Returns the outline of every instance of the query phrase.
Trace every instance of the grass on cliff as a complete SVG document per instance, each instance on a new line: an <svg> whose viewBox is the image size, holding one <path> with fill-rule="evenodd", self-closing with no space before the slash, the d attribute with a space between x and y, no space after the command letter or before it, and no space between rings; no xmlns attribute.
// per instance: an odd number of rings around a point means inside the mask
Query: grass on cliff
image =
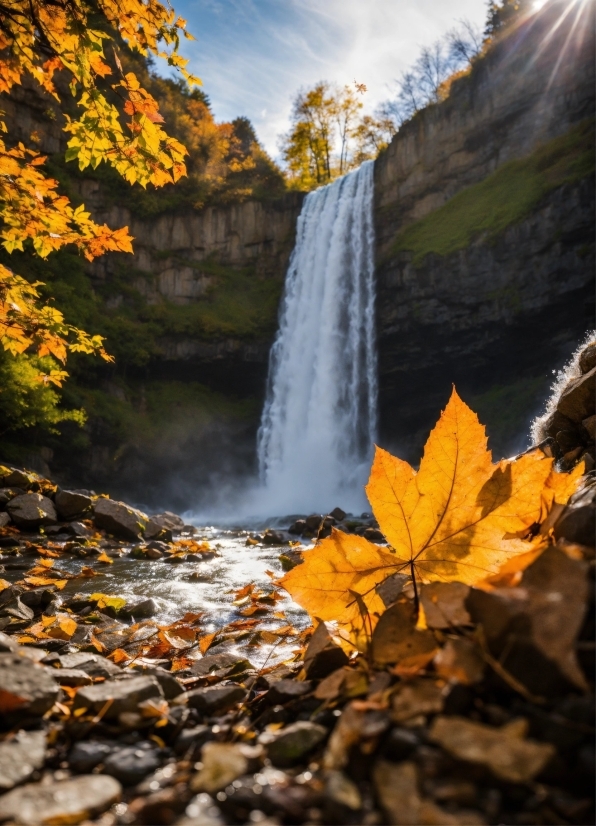
<svg viewBox="0 0 596 826"><path fill-rule="evenodd" d="M252 267L237 269L226 267L212 261L205 261L198 264L194 262L184 262L213 278L213 283L206 296L186 305L178 305L167 301L154 305L145 306L141 314L142 318L157 325L162 334L176 337L180 336L210 341L232 337L238 339L264 339L275 331L277 320L277 310L283 285L279 279L260 277Z"/></svg>
<svg viewBox="0 0 596 826"><path fill-rule="evenodd" d="M414 266L419 267L426 255L432 253L445 256L467 247L476 237L483 236L491 243L509 226L521 220L535 208L547 193L567 183L573 183L594 172L594 123L589 119L540 147L527 157L505 163L495 172L477 184L470 186L453 197L443 206L408 227L398 234L391 247L391 255L404 251L411 251Z"/></svg>

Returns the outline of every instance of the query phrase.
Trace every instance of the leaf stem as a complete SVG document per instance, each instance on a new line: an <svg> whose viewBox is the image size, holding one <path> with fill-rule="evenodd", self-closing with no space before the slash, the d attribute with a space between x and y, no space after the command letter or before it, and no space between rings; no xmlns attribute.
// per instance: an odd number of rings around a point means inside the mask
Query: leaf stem
<svg viewBox="0 0 596 826"><path fill-rule="evenodd" d="M414 591L414 608L415 612L416 620L418 619L419 609L419 597L417 584L414 565L414 561L412 558L410 561L410 568Z"/></svg>

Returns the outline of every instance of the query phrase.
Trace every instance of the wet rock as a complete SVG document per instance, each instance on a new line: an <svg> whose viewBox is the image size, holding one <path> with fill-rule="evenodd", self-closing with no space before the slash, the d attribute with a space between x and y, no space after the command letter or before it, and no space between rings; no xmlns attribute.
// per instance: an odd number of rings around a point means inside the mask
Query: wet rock
<svg viewBox="0 0 596 826"><path fill-rule="evenodd" d="M41 716L52 707L59 695L59 687L48 669L19 654L6 653L0 655L0 714L11 714L15 712L25 712L31 715Z"/></svg>
<svg viewBox="0 0 596 826"><path fill-rule="evenodd" d="M389 731L382 744L381 749L381 754L386 758L395 762L399 762L408 759L415 751L420 744L420 738L413 730L399 727L394 727Z"/></svg>
<svg viewBox="0 0 596 826"><path fill-rule="evenodd" d="M163 692L157 680L153 677L140 676L122 680L110 680L103 683L84 688L77 692L74 702L74 711L78 708L86 708L96 713L103 709L109 703L103 719L116 719L121 713L136 712L140 702L147 700L158 700L163 699Z"/></svg>
<svg viewBox="0 0 596 826"><path fill-rule="evenodd" d="M373 543L384 542L386 541L384 536L380 530L376 528L372 527L367 527L362 534L364 538Z"/></svg>
<svg viewBox="0 0 596 826"><path fill-rule="evenodd" d="M45 588L39 588L24 592L20 597L22 603L32 609L35 613L39 612L48 607L55 597L55 589L47 587Z"/></svg>
<svg viewBox="0 0 596 826"><path fill-rule="evenodd" d="M100 655L87 652L75 652L70 654L60 655L58 658L62 668L71 669L76 669L84 672L92 678L102 678L107 679L122 674L122 669L114 663Z"/></svg>
<svg viewBox="0 0 596 826"><path fill-rule="evenodd" d="M92 535L92 531L81 522L77 521L73 521L61 528L61 533L64 533L68 536L83 539L90 537Z"/></svg>
<svg viewBox="0 0 596 826"><path fill-rule="evenodd" d="M54 497L54 502L58 513L61 518L65 520L70 520L75 518L81 516L91 510L93 502L90 496L80 491L72 490L59 490Z"/></svg>
<svg viewBox="0 0 596 826"><path fill-rule="evenodd" d="M326 727L307 721L299 721L275 732L265 732L259 738L259 742L266 747L268 756L275 765L282 767L291 766L297 763L324 741L328 733Z"/></svg>
<svg viewBox="0 0 596 826"><path fill-rule="evenodd" d="M284 545L288 543L288 538L284 532L267 529L263 535L261 540L263 544L268 545Z"/></svg>
<svg viewBox="0 0 596 826"><path fill-rule="evenodd" d="M93 741L82 741L75 744L70 753L68 759L69 766L74 772L83 774L90 772L107 758L113 749L113 745L103 742Z"/></svg>
<svg viewBox="0 0 596 826"><path fill-rule="evenodd" d="M192 792L201 792L216 793L230 784L239 777L248 772L252 762L260 755L261 751L241 744L207 742L203 747L201 754L202 769L192 778L190 786Z"/></svg>
<svg viewBox="0 0 596 826"><path fill-rule="evenodd" d="M334 518L337 522L341 522L346 518L347 514L341 508L337 507L331 511L329 515Z"/></svg>
<svg viewBox="0 0 596 826"><path fill-rule="evenodd" d="M57 514L53 502L48 498L38 493L27 493L11 499L6 508L11 518L18 527L27 530L33 530L41 526L54 524L57 520Z"/></svg>
<svg viewBox="0 0 596 826"><path fill-rule="evenodd" d="M312 683L309 681L299 681L291 679L282 679L275 682L270 689L267 696L267 701L273 705L282 704L301 697L309 693L312 689Z"/></svg>
<svg viewBox="0 0 596 826"><path fill-rule="evenodd" d="M153 676L158 682L162 690L166 700L171 700L182 694L184 690L174 675L162 668L149 666L136 667L134 671L142 671L143 674Z"/></svg>
<svg viewBox="0 0 596 826"><path fill-rule="evenodd" d="M581 489L573 495L554 526L554 534L557 539L562 539L589 547L594 547L596 540L596 485L592 484Z"/></svg>
<svg viewBox="0 0 596 826"><path fill-rule="evenodd" d="M192 728L183 729L176 739L174 746L175 753L182 756L186 754L190 749L194 750L202 746L213 737L210 726L200 725Z"/></svg>
<svg viewBox="0 0 596 826"><path fill-rule="evenodd" d="M104 762L104 773L115 778L125 785L135 785L160 766L159 753L152 742L142 742L134 745L116 749L109 754Z"/></svg>
<svg viewBox="0 0 596 826"><path fill-rule="evenodd" d="M570 382L561 395L557 404L557 411L568 418L575 423L580 423L586 418L595 414L596 376L596 366L576 380Z"/></svg>
<svg viewBox="0 0 596 826"><path fill-rule="evenodd" d="M486 766L500 779L516 783L523 783L531 781L540 773L555 754L555 748L550 744L536 742L524 739L527 729L527 722L521 718L498 729L460 717L439 717L434 720L428 737L458 759Z"/></svg>
<svg viewBox="0 0 596 826"><path fill-rule="evenodd" d="M302 550L289 550L278 556L283 570L287 572L303 562Z"/></svg>
<svg viewBox="0 0 596 826"><path fill-rule="evenodd" d="M141 539L148 521L146 514L129 506L124 503L105 498L99 498L95 504L94 521L97 527L105 530L115 536L131 540Z"/></svg>
<svg viewBox="0 0 596 826"><path fill-rule="evenodd" d="M172 541L172 532L181 532L184 527L184 522L182 518L177 515L170 512L164 512L150 517L146 526L145 535L146 539L162 538L168 541Z"/></svg>
<svg viewBox="0 0 596 826"><path fill-rule="evenodd" d="M25 489L17 487L0 487L0 508L5 507L7 503L17 496L25 494Z"/></svg>
<svg viewBox="0 0 596 826"><path fill-rule="evenodd" d="M205 676L211 673L220 672L225 669L236 669L239 671L253 670L253 665L240 654L224 651L217 653L209 653L192 665L190 669L193 675L200 676Z"/></svg>
<svg viewBox="0 0 596 826"><path fill-rule="evenodd" d="M297 519L292 523L288 529L288 533L295 535L301 536L306 529L306 519Z"/></svg>
<svg viewBox="0 0 596 826"><path fill-rule="evenodd" d="M159 607L155 600L150 598L128 603L119 611L119 616L126 619L130 619L134 618L135 620L148 618L153 616L159 611Z"/></svg>
<svg viewBox="0 0 596 826"><path fill-rule="evenodd" d="M18 596L9 603L3 606L0 610L0 615L3 616L10 617L17 620L24 620L29 621L33 619L34 615L34 611L28 606L22 603L20 596Z"/></svg>
<svg viewBox="0 0 596 826"><path fill-rule="evenodd" d="M378 759L373 770L373 780L376 791L389 823L398 826L463 826L467 824L480 826L486 822L477 812L467 812L449 813L421 795L419 791L417 769L414 763L408 762L397 764Z"/></svg>
<svg viewBox="0 0 596 826"><path fill-rule="evenodd" d="M305 653L304 667L308 679L320 679L348 663L348 657L340 646L334 642L325 624L320 622L310 640Z"/></svg>
<svg viewBox="0 0 596 826"><path fill-rule="evenodd" d="M35 479L34 475L30 474L23 470L15 468L9 468L2 466L0 469L0 486L10 488L15 487L27 490L31 485Z"/></svg>
<svg viewBox="0 0 596 826"><path fill-rule="evenodd" d="M0 653L4 653L8 652L15 653L19 650L19 646L16 640L3 632L0 632Z"/></svg>
<svg viewBox="0 0 596 826"><path fill-rule="evenodd" d="M6 527L11 523L11 519L9 514L5 511L1 512L0 513L0 528L2 528Z"/></svg>
<svg viewBox="0 0 596 826"><path fill-rule="evenodd" d="M55 670L55 678L61 686L76 687L91 685L93 682L92 678L82 670L74 669L59 668Z"/></svg>
<svg viewBox="0 0 596 826"><path fill-rule="evenodd" d="M312 533L316 533L321 526L324 519L324 516L321 514L312 514L305 518L305 522L306 530Z"/></svg>
<svg viewBox="0 0 596 826"><path fill-rule="evenodd" d="M0 790L4 791L8 790L30 778L32 774L43 766L46 752L46 736L44 731L35 731L29 732L19 731L15 736L0 743Z"/></svg>
<svg viewBox="0 0 596 826"><path fill-rule="evenodd" d="M244 700L248 693L242 688L238 686L220 686L214 687L199 688L188 692L185 696L190 707L196 709L202 714L209 716L225 712Z"/></svg>
<svg viewBox="0 0 596 826"><path fill-rule="evenodd" d="M14 789L0 798L0 820L13 820L25 826L37 826L45 824L76 824L102 813L119 800L122 789L120 783L112 777L97 775L88 775L69 780L30 784Z"/></svg>

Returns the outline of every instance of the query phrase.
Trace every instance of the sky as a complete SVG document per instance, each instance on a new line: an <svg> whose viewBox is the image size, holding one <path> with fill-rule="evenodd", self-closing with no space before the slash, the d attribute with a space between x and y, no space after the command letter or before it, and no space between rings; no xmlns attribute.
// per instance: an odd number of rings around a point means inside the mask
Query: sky
<svg viewBox="0 0 596 826"><path fill-rule="evenodd" d="M210 96L213 113L218 121L227 121L244 115L252 121L260 140L273 157L279 157L278 136L288 130L293 97L301 87L308 87L322 79L341 84L357 82L366 84L368 88L364 101L367 110L373 110L378 103L389 98L396 78L413 63L422 47L431 43L462 19L467 19L483 28L486 15L486 0L171 0L176 12L188 21L188 29L197 40L182 43L181 52L190 60L189 69L203 80L203 90Z"/></svg>

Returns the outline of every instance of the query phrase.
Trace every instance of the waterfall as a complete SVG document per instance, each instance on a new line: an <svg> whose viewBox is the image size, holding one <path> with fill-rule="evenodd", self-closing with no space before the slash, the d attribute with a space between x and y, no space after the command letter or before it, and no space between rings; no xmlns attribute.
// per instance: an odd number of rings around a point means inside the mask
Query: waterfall
<svg viewBox="0 0 596 826"><path fill-rule="evenodd" d="M377 381L374 310L373 162L365 162L359 169L307 195L298 221L295 246L289 263L281 309L279 330L270 355L267 393L258 436L258 454L261 482L270 513L325 512L336 505L354 511L367 507L363 487L367 477L376 431Z"/></svg>

